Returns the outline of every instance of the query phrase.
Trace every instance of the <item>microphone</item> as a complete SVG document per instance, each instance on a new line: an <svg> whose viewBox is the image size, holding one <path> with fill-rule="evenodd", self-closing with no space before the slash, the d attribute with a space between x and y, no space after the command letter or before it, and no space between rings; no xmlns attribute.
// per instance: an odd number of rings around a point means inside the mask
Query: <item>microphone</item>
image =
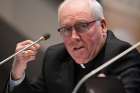
<svg viewBox="0 0 140 93"><path fill-rule="evenodd" d="M119 54L115 57L108 61L103 64L95 69L96 70L93 70L84 76L77 84L73 90L72 93L77 93L79 88L80 88L83 83L92 76L94 75L106 67L110 65L120 58L122 57L133 50L134 49L140 45L140 40L139 42L127 49L123 52Z"/></svg>
<svg viewBox="0 0 140 93"><path fill-rule="evenodd" d="M5 63L9 60L14 57L18 54L22 52L35 44L43 40L46 40L50 38L50 34L46 33L48 34L46 34L42 36L38 39L29 45L24 48L13 54L7 58L0 62L0 66Z"/></svg>

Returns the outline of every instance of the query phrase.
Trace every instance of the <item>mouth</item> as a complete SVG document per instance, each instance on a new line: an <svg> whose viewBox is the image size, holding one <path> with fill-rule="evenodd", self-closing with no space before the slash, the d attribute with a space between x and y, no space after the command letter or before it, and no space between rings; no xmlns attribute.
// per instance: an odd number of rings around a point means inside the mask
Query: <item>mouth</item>
<svg viewBox="0 0 140 93"><path fill-rule="evenodd" d="M75 51L85 48L82 46L80 47L75 47L74 50Z"/></svg>

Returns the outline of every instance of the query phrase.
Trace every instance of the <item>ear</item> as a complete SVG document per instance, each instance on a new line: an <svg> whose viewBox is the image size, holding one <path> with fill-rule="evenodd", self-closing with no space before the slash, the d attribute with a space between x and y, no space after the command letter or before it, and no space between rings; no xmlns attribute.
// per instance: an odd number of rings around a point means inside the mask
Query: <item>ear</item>
<svg viewBox="0 0 140 93"><path fill-rule="evenodd" d="M101 25L103 33L106 33L107 31L107 24L105 19L102 19L101 21Z"/></svg>

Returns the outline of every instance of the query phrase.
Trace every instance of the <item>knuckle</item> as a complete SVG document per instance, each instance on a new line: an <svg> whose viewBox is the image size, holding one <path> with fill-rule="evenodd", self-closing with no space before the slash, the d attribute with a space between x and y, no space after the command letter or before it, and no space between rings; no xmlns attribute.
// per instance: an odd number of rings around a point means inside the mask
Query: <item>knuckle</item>
<svg viewBox="0 0 140 93"><path fill-rule="evenodd" d="M26 40L26 42L30 43L34 42L31 40Z"/></svg>

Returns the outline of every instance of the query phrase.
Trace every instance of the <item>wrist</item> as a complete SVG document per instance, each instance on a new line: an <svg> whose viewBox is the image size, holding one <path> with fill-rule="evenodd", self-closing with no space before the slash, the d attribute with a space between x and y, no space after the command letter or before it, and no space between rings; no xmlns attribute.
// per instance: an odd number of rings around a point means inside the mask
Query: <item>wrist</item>
<svg viewBox="0 0 140 93"><path fill-rule="evenodd" d="M25 72L19 73L11 71L11 80L16 80L16 81L21 79L25 74Z"/></svg>

